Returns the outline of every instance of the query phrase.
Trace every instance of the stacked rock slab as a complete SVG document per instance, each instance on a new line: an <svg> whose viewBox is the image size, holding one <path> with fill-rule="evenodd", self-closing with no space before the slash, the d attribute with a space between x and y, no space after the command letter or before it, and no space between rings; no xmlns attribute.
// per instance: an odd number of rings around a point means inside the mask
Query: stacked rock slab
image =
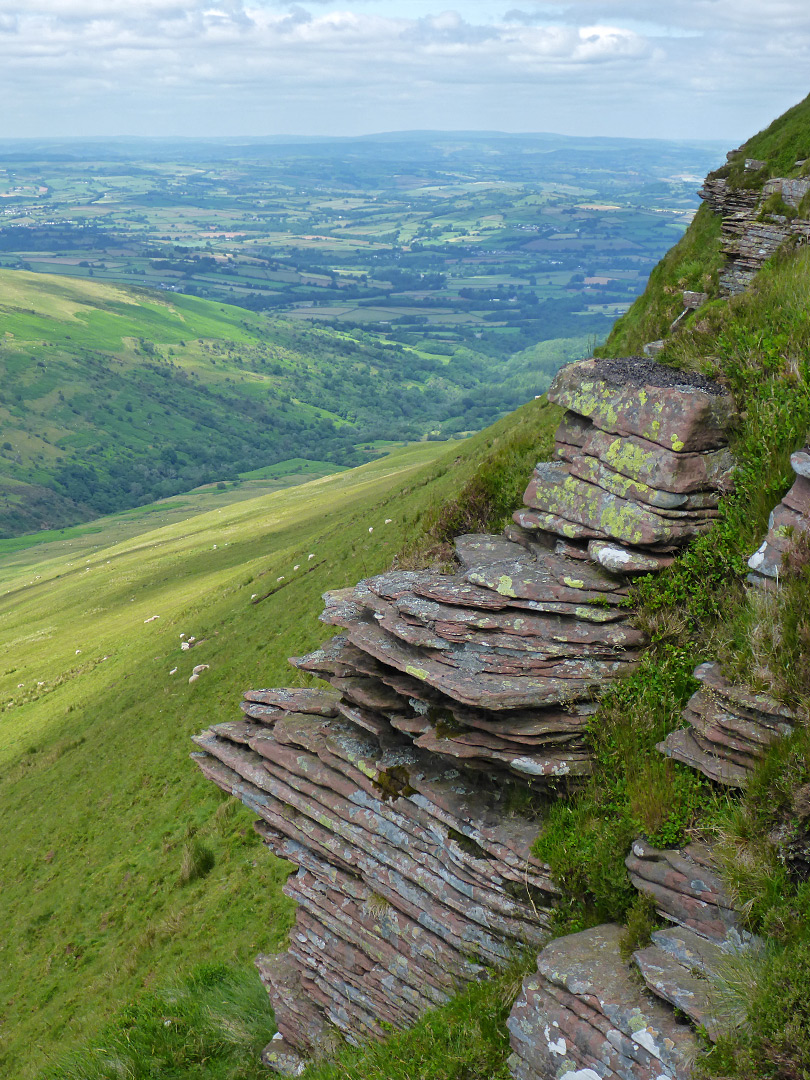
<svg viewBox="0 0 810 1080"><path fill-rule="evenodd" d="M338 1032L354 1043L384 1036L385 1025L410 1026L425 1009L444 1003L462 984L483 976L486 968L503 964L517 948L541 943L546 934L548 904L556 892L544 867L529 852L537 827L510 814L505 796L486 792L440 758L420 750L369 711L361 726L339 714L339 696L331 691L292 689L248 692L243 703L244 720L216 725L195 739L202 752L194 755L203 773L258 814L257 830L274 853L298 865L284 890L299 905L287 953L258 957L257 966L273 1001L279 1033L264 1051L263 1061L284 1075L299 1075L308 1054L329 1055ZM333 666L326 654L311 662Z"/></svg>
<svg viewBox="0 0 810 1080"><path fill-rule="evenodd" d="M525 508L502 536L468 535L457 537L455 572L394 570L327 595L322 620L342 630L319 650L291 661L301 670L331 682L331 690L266 690L247 693L242 721L217 725L197 738L199 767L222 789L241 798L261 818L256 828L273 851L300 867L285 888L299 906L287 953L258 959L275 1010L279 1033L263 1056L277 1071L296 1074L309 1054L328 1054L337 1034L357 1042L383 1035L386 1026L404 1027L485 970L503 964L515 949L544 942L556 888L530 850L538 825L509 811L514 785L571 783L592 768L585 733L599 690L635 665L645 638L630 622L629 585L634 575L654 572L670 562L678 548L710 526L732 471L725 435L735 410L720 386L637 358L620 361L589 361L563 369L548 396L569 409L556 436L557 462L538 469L527 491Z"/></svg>
<svg viewBox="0 0 810 1080"><path fill-rule="evenodd" d="M708 663L698 667L694 673L702 687L689 701L683 715L689 726L670 734L657 748L663 753L698 770L711 779L728 786L742 787L774 741L791 734L798 719L795 713L769 695L732 684L723 675L718 664ZM797 480L770 516L767 537L748 563L751 572L747 578L755 588L750 595L753 603L759 595L773 593L778 589L780 576L787 571L790 553L810 531L810 449L806 448L793 454L790 460Z"/></svg>
<svg viewBox="0 0 810 1080"><path fill-rule="evenodd" d="M748 577L749 583L762 589L769 590L775 587L784 570L784 559L801 535L810 532L810 446L791 455L791 465L796 476L795 482L781 502L770 515L767 535L761 546L747 562L751 571Z"/></svg>
<svg viewBox="0 0 810 1080"><path fill-rule="evenodd" d="M763 213L763 204L771 195L779 195L786 204L796 211L810 188L810 179L787 179L777 178L767 181L761 190L731 187L726 179L708 179L699 193L712 209L722 217L721 248L727 259L718 279L722 292L734 296L744 291L767 260L791 238L804 243L810 241L810 221L798 218L789 218L783 215Z"/></svg>
<svg viewBox="0 0 810 1080"><path fill-rule="evenodd" d="M716 986L737 955L761 944L742 928L713 865L711 848L698 843L681 850L661 851L639 839L626 862L634 887L654 900L659 913L673 926L652 932L652 943L624 961L621 951L622 928L608 924L555 940L540 952L537 974L526 979L508 1022L513 1053L508 1064L516 1080L686 1080L699 1049L691 1024L702 1026L713 1040L725 1023L724 1004ZM677 1021L681 1014L692 1023Z"/></svg>
<svg viewBox="0 0 810 1080"><path fill-rule="evenodd" d="M733 401L723 388L696 374L678 371L645 358L590 360L566 367L557 376L548 394L550 400L568 409L554 441L556 462L538 465L524 498L528 509L516 512L515 521L525 529L551 532L587 548L588 557L612 572L648 572L669 564L673 552L712 526L721 495L730 488L733 460L727 445L729 429L736 417Z"/></svg>
<svg viewBox="0 0 810 1080"><path fill-rule="evenodd" d="M714 1040L729 1022L720 987L737 955L762 947L762 941L743 929L715 867L712 847L697 842L679 850L659 850L638 839L626 861L632 883L639 891L653 899L660 915L673 924L671 928L653 931L651 945L634 953L632 959L650 990L679 1009Z"/></svg>
<svg viewBox="0 0 810 1080"><path fill-rule="evenodd" d="M620 953L621 928L611 923L554 940L539 954L537 974L526 978L508 1020L512 1050L508 1065L515 1080L674 1080L687 1077L697 1046L690 1025L676 1020L673 1010L640 985Z"/></svg>
<svg viewBox="0 0 810 1080"><path fill-rule="evenodd" d="M793 712L766 694L752 691L728 682L716 663L704 663L695 670L694 675L702 685L689 701L682 715L690 726L671 733L657 748L662 753L696 769L714 781L730 786L742 787L771 744L792 732L797 718Z"/></svg>
<svg viewBox="0 0 810 1080"><path fill-rule="evenodd" d="M594 709L594 692L616 676L632 669L645 639L629 623L621 606L628 593L626 582L597 566L542 548L523 537L523 544L498 536L466 535L455 540L460 571L454 575L396 570L365 581L353 589L327 594L323 619L346 632L329 647L342 668L340 674L325 673L342 695L341 712L362 726L377 714L420 748L469 767L527 778L581 777L591 770L583 730ZM301 660L307 670L318 670L317 661Z"/></svg>

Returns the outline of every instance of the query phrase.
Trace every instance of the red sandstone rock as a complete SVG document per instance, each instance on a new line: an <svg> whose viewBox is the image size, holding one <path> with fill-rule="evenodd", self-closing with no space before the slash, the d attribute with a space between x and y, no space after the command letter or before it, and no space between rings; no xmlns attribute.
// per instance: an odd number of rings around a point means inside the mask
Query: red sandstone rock
<svg viewBox="0 0 810 1080"><path fill-rule="evenodd" d="M618 361L588 360L562 368L548 392L549 400L591 420L594 425L605 431L625 436L638 436L677 452L691 452L715 449L727 442L727 434L736 417L735 403L721 387L703 382L688 372L676 372L648 361L631 358ZM672 385L661 385L662 373L671 374Z"/></svg>

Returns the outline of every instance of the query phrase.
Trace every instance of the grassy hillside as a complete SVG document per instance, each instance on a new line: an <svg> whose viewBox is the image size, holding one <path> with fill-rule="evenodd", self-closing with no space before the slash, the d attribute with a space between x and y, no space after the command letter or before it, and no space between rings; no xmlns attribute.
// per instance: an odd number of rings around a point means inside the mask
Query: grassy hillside
<svg viewBox="0 0 810 1080"><path fill-rule="evenodd" d="M666 337L672 322L684 310L681 301L683 290L705 291L714 296L717 290L717 275L722 263L720 248L720 219L703 204L683 237L652 271L646 290L624 316L618 319L604 346L596 354L607 356L639 354L646 343ZM709 174L711 178L726 178L732 186L760 189L769 177L794 177L810 175L810 95L762 131L753 136L734 152L725 166ZM756 170L745 170L746 159L763 161L763 167Z"/></svg>
<svg viewBox="0 0 810 1080"><path fill-rule="evenodd" d="M810 157L810 95L771 123L768 127L754 135L744 142L726 166L709 175L716 177L728 177L733 186L757 186L769 177L783 177L806 176L810 171L807 164ZM764 163L763 169L752 172L745 169L745 159L755 159Z"/></svg>
<svg viewBox="0 0 810 1080"><path fill-rule="evenodd" d="M779 1080L807 1075L810 1040L810 884L789 874L770 840L776 830L790 828L807 848L810 736L808 727L774 748L745 794L726 793L655 752L654 743L680 723L680 711L695 686L690 676L697 662L718 657L732 675L767 689L806 712L810 709L810 563L785 585L784 599L764 625L752 621L744 590L745 560L765 531L768 512L792 482L787 455L805 440L810 422L810 314L802 301L810 282L810 253L800 250L765 271L748 294L714 307L700 327L674 338L665 356L669 363L701 369L731 385L743 408L744 421L734 440L740 464L737 495L724 501L718 527L679 558L673 568L638 589L639 620L651 633L652 645L639 672L608 692L591 727L598 771L574 799L556 800L546 812L536 852L549 861L568 894L557 915L557 932L566 933L608 919L626 923L628 948L646 942L655 914L629 885L622 862L632 839L642 832L661 845L674 845L698 834L720 840L729 886L751 929L769 938L769 948L740 972L730 971L737 1006L749 1019L697 1065L697 1077ZM382 1046L344 1050L337 1061L314 1065L305 1076L319 1080L508 1080L506 1016L521 973L518 966L506 976L475 987ZM96 1047L43 1073L42 1080L108 1080L103 1064L115 1053L136 1064L133 1077L164 1076L149 1069L155 1055L176 1067L175 1076L204 1080L258 1080L262 1068L249 1058L269 1030L270 1018L254 1004L240 1012L245 1038L235 1061L219 1048L222 1030L195 1021L196 981L185 988L145 993L91 1044ZM433 507L403 531L412 549L414 534L428 533L421 543L439 542L453 529L481 522L470 508L512 485L531 457L524 451L532 405L514 417L521 425L509 443L496 449L494 467L483 461L458 492L456 468L415 493L418 506L429 492ZM227 848L209 819L198 834L218 858L182 931L193 936L192 918L203 915ZM175 946L175 939L158 947L150 969L159 988L171 982L160 955ZM180 1016L168 1037L155 1018L166 1016L168 999ZM243 952L232 952L241 963L242 995L251 986ZM345 569L350 578L363 570L359 547ZM216 988L220 1012L232 997ZM249 886L239 886L246 905L254 903Z"/></svg>
<svg viewBox="0 0 810 1080"><path fill-rule="evenodd" d="M374 440L405 440L476 430L545 389L558 365L586 351L586 340L549 343L497 365L467 348L451 358L384 341L360 331L346 332L308 327L195 298L48 275L0 270L0 538L68 525L300 457L345 465L359 464L374 454Z"/></svg>
<svg viewBox="0 0 810 1080"><path fill-rule="evenodd" d="M279 892L288 868L268 855L252 833L252 817L233 800L224 801L188 760L190 734L236 713L242 690L252 686L295 684L305 680L285 663L287 656L312 648L331 634L317 622L323 591L382 569L436 517L436 509L480 481L519 492L535 458L548 451L559 411L535 400L467 443L421 443L359 468L255 499L223 505L177 523L142 532L122 539L121 529L133 530L132 513L97 524L100 531L13 552L0 565L0 815L4 823L0 867L4 929L0 944L0 1074L20 1080L35 1074L49 1055L93 1034L108 1013L147 987L173 981L201 961L237 963L250 981L254 953L283 944L291 908ZM210 664L197 683L187 683L194 665ZM189 652L180 650L181 633L197 639ZM490 511L502 516L510 507L496 504Z"/></svg>

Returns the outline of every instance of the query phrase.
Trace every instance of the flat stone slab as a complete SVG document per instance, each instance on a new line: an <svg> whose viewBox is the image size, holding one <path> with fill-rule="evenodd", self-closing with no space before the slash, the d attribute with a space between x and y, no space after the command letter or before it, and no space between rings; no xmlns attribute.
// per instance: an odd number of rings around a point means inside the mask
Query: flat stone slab
<svg viewBox="0 0 810 1080"><path fill-rule="evenodd" d="M573 604L596 603L614 605L621 603L629 594L625 581L611 576L592 564L575 562L550 553L545 560L530 561L526 560L498 562L467 571L464 580L512 599L563 602Z"/></svg>
<svg viewBox="0 0 810 1080"><path fill-rule="evenodd" d="M654 899L659 910L667 919L708 939L720 943L740 944L751 938L740 927L739 919L711 862L711 850L704 845L694 844L682 849L659 850L640 838L634 842L630 853L625 861L634 887Z"/></svg>
<svg viewBox="0 0 810 1080"><path fill-rule="evenodd" d="M457 557L462 566L468 569L506 560L515 560L525 556L526 552L520 545L500 535L482 534L465 534L457 536L454 540L454 546Z"/></svg>
<svg viewBox="0 0 810 1080"><path fill-rule="evenodd" d="M529 706L541 706L563 702L575 702L592 698L603 677L581 678L505 675L485 673L466 674L463 670L451 667L398 640L378 626L359 619L347 619L341 622L347 629L350 640L373 657L465 704L498 711Z"/></svg>
<svg viewBox="0 0 810 1080"><path fill-rule="evenodd" d="M627 612L610 605L605 607L585 602L586 598L579 592L580 603L551 600L531 600L511 597L492 589L472 584L460 578L443 578L435 577L428 581L415 585L413 591L417 595L443 603L487 610L501 611L507 609L520 609L535 612L569 616L597 623L603 623L626 618Z"/></svg>
<svg viewBox="0 0 810 1080"><path fill-rule="evenodd" d="M792 468L797 475L810 480L810 446L803 449L792 454L790 459Z"/></svg>
<svg viewBox="0 0 810 1080"><path fill-rule="evenodd" d="M686 1080L698 1046L690 1027L676 1020L672 1009L639 985L620 953L621 927L609 924L553 940L538 956L538 974L527 978L507 1022L514 1054L509 1062L513 1075L524 1080L547 1080L562 1076L602 1080Z"/></svg>
<svg viewBox="0 0 810 1080"><path fill-rule="evenodd" d="M715 747L708 749L701 746L693 731L685 729L672 732L655 747L657 751L704 774L708 778L723 785L740 788L744 787L751 771L749 767L736 763L726 756L721 756Z"/></svg>
<svg viewBox="0 0 810 1080"><path fill-rule="evenodd" d="M706 491L727 491L731 489L735 458L727 447L711 451L695 452L675 452L638 436L616 436L592 426L584 440L582 452L599 460L619 474L655 489L685 494Z"/></svg>
<svg viewBox="0 0 810 1080"><path fill-rule="evenodd" d="M277 689L248 690L244 696L245 701L274 706L288 712L299 712L327 716L336 716L336 706L339 695L332 690L311 688L291 689Z"/></svg>
<svg viewBox="0 0 810 1080"><path fill-rule="evenodd" d="M653 945L633 953L633 958L647 986L653 993L681 1010L697 1025L702 1025L712 1039L716 1040L721 1027L715 1016L717 1008L717 995L708 979L696 974L672 955Z"/></svg>
<svg viewBox="0 0 810 1080"><path fill-rule="evenodd" d="M772 723L779 724L781 720L791 724L797 721L796 714L786 706L765 693L754 691L732 683L723 675L719 664L711 661L698 666L693 675L709 691L741 710L764 722L769 717ZM789 733L779 727L783 734Z"/></svg>
<svg viewBox="0 0 810 1080"><path fill-rule="evenodd" d="M606 534L595 529L547 511L523 509L515 511L513 515L514 522L524 529L553 534L574 541L587 541L593 539L608 539Z"/></svg>
<svg viewBox="0 0 810 1080"><path fill-rule="evenodd" d="M538 467L524 495L524 502L531 508L576 522L596 535L590 538L609 537L632 546L677 547L705 531L709 523L706 511L683 514L677 517L656 513L654 509L611 493L596 485L569 474L567 466L550 464Z"/></svg>
<svg viewBox="0 0 810 1080"><path fill-rule="evenodd" d="M590 558L605 569L612 573L633 575L657 572L674 563L674 556L656 554L626 547L615 542L593 540L588 543L587 551Z"/></svg>
<svg viewBox="0 0 810 1080"><path fill-rule="evenodd" d="M629 478L612 469L596 458L584 454L573 459L569 467L570 474L626 499L663 510L695 510L716 508L719 501L719 493L715 491L703 491L690 494L669 492Z"/></svg>
<svg viewBox="0 0 810 1080"><path fill-rule="evenodd" d="M612 649L634 649L647 643L643 633L625 623L596 624L553 614L537 614L522 610L483 611L461 606L439 603L420 596L412 595L398 598L396 608L405 615L419 620L442 634L449 635L456 628L495 632L511 639L525 641L537 638L548 644L556 643L581 647L600 645Z"/></svg>
<svg viewBox="0 0 810 1080"><path fill-rule="evenodd" d="M693 373L678 371L644 358L632 357L615 360L588 360L568 365L558 373L547 394L550 401L589 419L602 430L625 436L636 435L677 452L715 449L727 443L729 429L738 417L733 398L721 386Z"/></svg>

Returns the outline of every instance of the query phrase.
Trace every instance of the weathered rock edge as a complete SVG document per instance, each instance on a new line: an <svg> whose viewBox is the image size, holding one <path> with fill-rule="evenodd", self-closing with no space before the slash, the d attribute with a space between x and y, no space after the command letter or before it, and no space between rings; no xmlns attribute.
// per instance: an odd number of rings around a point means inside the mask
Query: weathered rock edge
<svg viewBox="0 0 810 1080"><path fill-rule="evenodd" d="M635 666L646 639L632 624L628 600L631 578L666 568L679 547L709 527L731 482L732 462L725 443L735 407L721 387L637 357L606 364L588 361L562 369L548 396L568 408L555 440L556 464L539 465L526 493L526 506L503 536L469 535L456 538L457 573L392 571L326 595L322 620L343 630L320 649L292 663L331 682L333 689L261 689L245 694L242 720L217 724L197 738L197 762L205 775L258 814L257 830L274 853L298 865L284 889L299 905L287 952L257 960L280 1030L263 1055L267 1065L290 1076L301 1072L308 1055L329 1055L339 1036L354 1042L383 1037L387 1027L405 1027L467 983L503 966L518 948L538 949L545 939L557 888L530 850L538 825L510 809L511 794L528 784L558 787L587 774L592 764L584 732L600 689ZM630 1045L649 1057L650 1050L629 1032Z"/></svg>

